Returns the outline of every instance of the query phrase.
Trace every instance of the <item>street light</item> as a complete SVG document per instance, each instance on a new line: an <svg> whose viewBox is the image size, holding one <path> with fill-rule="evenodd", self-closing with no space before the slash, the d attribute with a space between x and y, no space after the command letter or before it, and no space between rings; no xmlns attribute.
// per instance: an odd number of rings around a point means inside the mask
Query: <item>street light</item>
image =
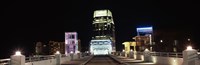
<svg viewBox="0 0 200 65"><path fill-rule="evenodd" d="M190 41L190 37L189 39L186 40Z"/></svg>
<svg viewBox="0 0 200 65"><path fill-rule="evenodd" d="M192 46L188 46L186 50L192 50Z"/></svg>
<svg viewBox="0 0 200 65"><path fill-rule="evenodd" d="M191 39L190 38L187 39L189 43L190 46L191 44Z"/></svg>
<svg viewBox="0 0 200 65"><path fill-rule="evenodd" d="M59 50L58 52L57 50L55 54L60 54Z"/></svg>
<svg viewBox="0 0 200 65"><path fill-rule="evenodd" d="M122 51L125 52L124 48Z"/></svg>
<svg viewBox="0 0 200 65"><path fill-rule="evenodd" d="M15 55L19 56L22 55L20 51L16 51L15 54Z"/></svg>
<svg viewBox="0 0 200 65"><path fill-rule="evenodd" d="M161 44L163 41L164 40L160 40Z"/></svg>
<svg viewBox="0 0 200 65"><path fill-rule="evenodd" d="M134 50L131 49L130 51L132 52Z"/></svg>

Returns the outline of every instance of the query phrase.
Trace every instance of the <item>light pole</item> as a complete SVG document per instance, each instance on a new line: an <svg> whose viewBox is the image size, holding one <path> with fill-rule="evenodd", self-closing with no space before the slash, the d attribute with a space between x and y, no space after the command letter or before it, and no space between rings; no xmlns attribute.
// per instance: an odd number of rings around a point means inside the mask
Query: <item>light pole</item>
<svg viewBox="0 0 200 65"><path fill-rule="evenodd" d="M191 44L191 39L190 38L187 39L189 43L190 46Z"/></svg>
<svg viewBox="0 0 200 65"><path fill-rule="evenodd" d="M163 41L164 40L160 40L161 44Z"/></svg>

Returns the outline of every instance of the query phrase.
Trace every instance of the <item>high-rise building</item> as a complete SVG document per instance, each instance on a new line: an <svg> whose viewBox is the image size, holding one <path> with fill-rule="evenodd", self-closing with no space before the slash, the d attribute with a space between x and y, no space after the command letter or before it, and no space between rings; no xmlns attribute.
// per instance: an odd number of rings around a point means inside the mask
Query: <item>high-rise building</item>
<svg viewBox="0 0 200 65"><path fill-rule="evenodd" d="M116 51L115 38L115 28L112 14L110 10L96 10L95 12L94 10L94 14L93 18L94 18L92 25L93 25L93 33L92 40L90 46L90 52L96 53L95 52L95 51L97 52L99 51L103 51L100 49L109 50L108 52L111 53L109 52L114 52ZM98 47L98 45L102 45L102 44L105 45L103 44L107 45L111 45L111 49L110 46L102 48ZM104 46L100 46L102 47Z"/></svg>
<svg viewBox="0 0 200 65"><path fill-rule="evenodd" d="M43 49L42 45L43 47L42 42L37 42L36 45L35 50L36 54L42 54L42 50Z"/></svg>

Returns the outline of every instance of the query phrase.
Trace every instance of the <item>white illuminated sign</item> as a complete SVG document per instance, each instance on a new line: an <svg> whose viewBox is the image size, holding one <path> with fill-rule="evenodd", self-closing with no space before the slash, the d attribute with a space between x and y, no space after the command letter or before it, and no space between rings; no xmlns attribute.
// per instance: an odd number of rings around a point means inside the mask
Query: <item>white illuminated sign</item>
<svg viewBox="0 0 200 65"><path fill-rule="evenodd" d="M137 32L138 32L151 33L153 31L152 27L143 27L141 28L137 28Z"/></svg>

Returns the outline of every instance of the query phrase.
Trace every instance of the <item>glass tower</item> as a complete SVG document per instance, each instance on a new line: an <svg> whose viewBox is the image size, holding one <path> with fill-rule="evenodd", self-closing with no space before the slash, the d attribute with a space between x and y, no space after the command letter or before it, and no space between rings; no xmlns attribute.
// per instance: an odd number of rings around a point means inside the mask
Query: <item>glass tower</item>
<svg viewBox="0 0 200 65"><path fill-rule="evenodd" d="M112 52L115 52L116 51L115 38L115 28L112 14L110 10L95 10L94 13L92 27L93 25L93 34L92 39L95 40L104 40L108 39L111 40L112 44L111 42L112 46Z"/></svg>

